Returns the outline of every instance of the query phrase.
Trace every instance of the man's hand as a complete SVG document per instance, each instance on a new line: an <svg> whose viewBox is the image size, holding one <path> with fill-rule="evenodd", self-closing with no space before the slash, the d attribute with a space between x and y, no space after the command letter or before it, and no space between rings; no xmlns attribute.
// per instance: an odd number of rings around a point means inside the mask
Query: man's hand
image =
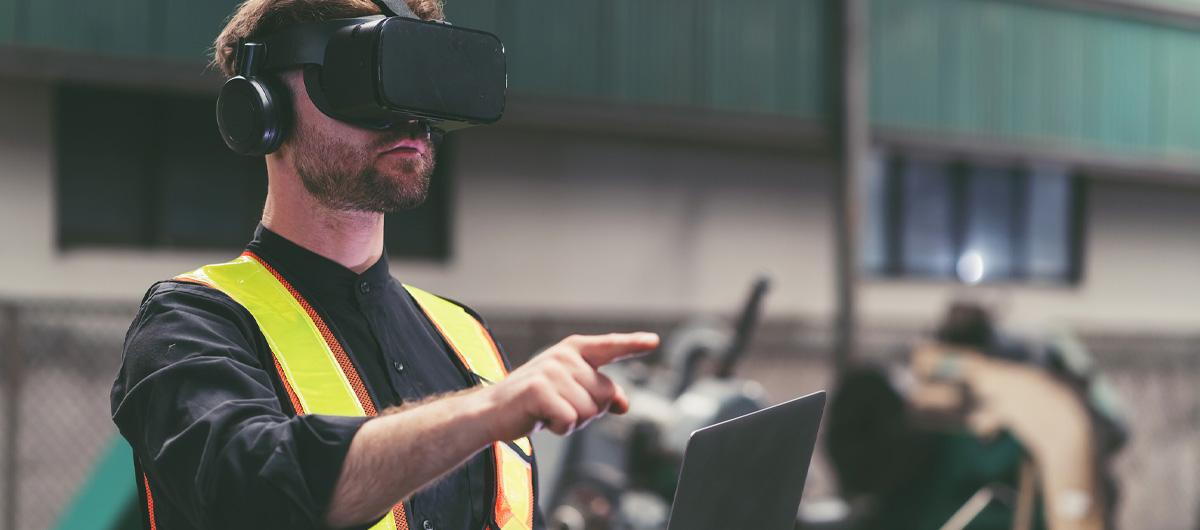
<svg viewBox="0 0 1200 530"><path fill-rule="evenodd" d="M511 440L521 438L542 425L561 435L567 434L606 412L622 414L629 409L628 399L623 390L609 378L598 371L600 367L616 360L647 352L659 346L659 338L655 333L638 333L591 336L574 335L561 341L513 372L504 380L478 392L478 397L486 401L489 411L489 431L495 440Z"/></svg>

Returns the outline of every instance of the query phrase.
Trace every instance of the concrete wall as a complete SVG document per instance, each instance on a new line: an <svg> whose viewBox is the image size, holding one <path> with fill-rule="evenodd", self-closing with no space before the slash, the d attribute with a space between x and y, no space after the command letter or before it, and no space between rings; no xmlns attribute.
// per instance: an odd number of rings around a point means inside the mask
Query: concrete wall
<svg viewBox="0 0 1200 530"><path fill-rule="evenodd" d="M506 310L563 314L668 314L726 310L739 302L755 273L766 272L777 280L768 304L773 315L826 321L832 309L833 275L829 196L832 171L827 162L781 151L575 135L515 128L462 132L456 167L453 259L448 263L393 262L393 271L404 280L455 296L493 314ZM1056 322L1088 330L1179 333L1200 331L1200 190L1126 183L1096 182L1090 189L1085 281L1078 287L990 287L969 292L995 305L1015 324ZM152 252L102 249L62 252L55 248L52 107L48 85L0 79L0 296L117 298L135 300L152 281L232 255L212 252ZM868 281L863 290L862 309L868 322L930 322L950 299L965 293L953 283Z"/></svg>

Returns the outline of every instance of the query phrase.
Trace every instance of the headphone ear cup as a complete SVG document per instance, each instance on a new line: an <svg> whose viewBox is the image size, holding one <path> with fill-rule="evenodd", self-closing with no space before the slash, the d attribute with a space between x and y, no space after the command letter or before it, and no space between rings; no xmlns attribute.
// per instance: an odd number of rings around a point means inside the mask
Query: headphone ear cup
<svg viewBox="0 0 1200 530"><path fill-rule="evenodd" d="M289 105L286 97L277 97L278 91L260 79L234 76L223 85L217 103L216 116L220 133L227 146L236 153L244 155L263 155L276 151L282 143L290 117Z"/></svg>
<svg viewBox="0 0 1200 530"><path fill-rule="evenodd" d="M265 78L255 78L254 81L260 83L263 92L266 96L264 108L269 110L264 112L266 126L264 135L263 154L268 154L278 150L287 137L291 130L293 115L290 92L278 78L272 76Z"/></svg>

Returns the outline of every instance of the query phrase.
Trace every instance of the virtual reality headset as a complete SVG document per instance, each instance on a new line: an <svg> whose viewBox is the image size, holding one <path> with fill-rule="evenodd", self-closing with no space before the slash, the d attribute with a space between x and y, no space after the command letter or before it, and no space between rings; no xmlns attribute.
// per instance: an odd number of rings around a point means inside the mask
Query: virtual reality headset
<svg viewBox="0 0 1200 530"><path fill-rule="evenodd" d="M499 38L488 32L417 19L402 0L376 1L386 14L298 25L251 42L240 42L235 54L238 74L225 83L218 100L217 116L223 139L232 150L244 154L266 154L277 149L285 137L291 114L286 91L282 91L274 73L301 67L306 91L316 107L329 117L360 127L382 130L419 124L433 134L499 121L504 111L507 86L505 49Z"/></svg>

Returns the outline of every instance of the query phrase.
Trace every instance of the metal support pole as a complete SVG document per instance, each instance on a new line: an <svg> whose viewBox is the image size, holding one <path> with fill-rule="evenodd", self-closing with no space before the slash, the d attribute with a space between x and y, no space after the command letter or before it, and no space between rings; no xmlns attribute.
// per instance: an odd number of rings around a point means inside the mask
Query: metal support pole
<svg viewBox="0 0 1200 530"><path fill-rule="evenodd" d="M836 315L834 324L834 365L839 374L852 363L856 352L859 219L859 183L867 168L870 145L869 116L868 0L839 0L834 3L839 6L840 34L838 40L840 70L839 85L841 98L835 129L840 160L839 173L835 186L834 209L836 276Z"/></svg>
<svg viewBox="0 0 1200 530"><path fill-rule="evenodd" d="M20 402L19 404L21 382L23 377L23 358L19 341L19 310L16 304L4 304L0 309L4 332L0 346L0 364L3 368L0 374L4 382L4 433L5 441L3 477L5 492L3 519L4 523L3 528L9 530L17 530L18 500L18 437Z"/></svg>

